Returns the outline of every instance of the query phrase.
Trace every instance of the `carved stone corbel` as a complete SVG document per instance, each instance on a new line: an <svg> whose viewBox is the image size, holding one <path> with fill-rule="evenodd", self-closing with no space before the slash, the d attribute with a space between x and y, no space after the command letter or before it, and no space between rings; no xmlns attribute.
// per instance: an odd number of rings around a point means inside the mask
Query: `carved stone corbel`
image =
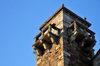
<svg viewBox="0 0 100 66"><path fill-rule="evenodd" d="M44 49L48 49L48 51L51 47L51 44L45 42L44 44L43 42L43 45Z"/></svg>
<svg viewBox="0 0 100 66"><path fill-rule="evenodd" d="M43 51L39 50L41 49L36 49L37 55L41 55L39 56L43 55Z"/></svg>

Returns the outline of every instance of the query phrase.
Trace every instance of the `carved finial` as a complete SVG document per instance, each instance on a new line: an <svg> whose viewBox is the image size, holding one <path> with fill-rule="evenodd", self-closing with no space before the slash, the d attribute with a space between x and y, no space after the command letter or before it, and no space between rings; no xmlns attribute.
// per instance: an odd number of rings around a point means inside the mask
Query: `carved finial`
<svg viewBox="0 0 100 66"><path fill-rule="evenodd" d="M84 16L84 20L87 20L86 16L85 18Z"/></svg>
<svg viewBox="0 0 100 66"><path fill-rule="evenodd" d="M64 5L63 3L61 7L64 7Z"/></svg>

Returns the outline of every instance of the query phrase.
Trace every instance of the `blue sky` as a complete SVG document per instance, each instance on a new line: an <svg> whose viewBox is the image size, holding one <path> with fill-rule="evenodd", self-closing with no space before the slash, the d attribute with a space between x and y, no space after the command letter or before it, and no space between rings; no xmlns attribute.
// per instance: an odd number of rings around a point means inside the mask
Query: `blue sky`
<svg viewBox="0 0 100 66"><path fill-rule="evenodd" d="M32 45L34 42L33 37L35 37L40 31L37 29L54 13L55 13L58 8L60 8L60 7L62 3L69 9L78 15L82 17L82 18L87 17L87 21L88 21L93 25L89 28L92 30L96 33L96 38L97 42L94 48L96 53L99 48L100 48L100 0L0 0L0 38L0 66L35 66L35 64L36 56L32 53L33 51Z"/></svg>

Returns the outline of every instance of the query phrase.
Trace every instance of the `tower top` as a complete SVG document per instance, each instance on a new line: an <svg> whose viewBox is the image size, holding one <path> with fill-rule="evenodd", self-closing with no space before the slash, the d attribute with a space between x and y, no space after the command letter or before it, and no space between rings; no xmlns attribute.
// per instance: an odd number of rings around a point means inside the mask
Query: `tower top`
<svg viewBox="0 0 100 66"><path fill-rule="evenodd" d="M82 18L71 11L64 6L64 4L61 5L61 6L50 18L45 22L44 23L39 29L40 30L48 23L61 11L63 10L64 12L69 13L70 13L71 16L76 18L80 20L81 21L83 21L81 22L89 27L92 25L87 21Z"/></svg>
<svg viewBox="0 0 100 66"><path fill-rule="evenodd" d="M35 51L37 54L36 62L36 66L89 66L90 62L90 61L93 57L94 56L94 52L93 48L96 42L95 37L95 33L88 28L92 25L90 23L86 21L87 20L80 17L65 7L64 8L64 4L60 5L62 6L48 19L39 29L42 31L33 39L35 39L35 43L31 46L35 49Z"/></svg>

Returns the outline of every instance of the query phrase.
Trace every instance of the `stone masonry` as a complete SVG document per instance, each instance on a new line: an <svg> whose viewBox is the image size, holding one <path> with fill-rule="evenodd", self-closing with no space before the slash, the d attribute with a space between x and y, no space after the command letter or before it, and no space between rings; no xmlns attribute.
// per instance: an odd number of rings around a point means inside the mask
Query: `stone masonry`
<svg viewBox="0 0 100 66"><path fill-rule="evenodd" d="M91 25L87 20L86 22L86 18L84 19L80 17L68 9L63 6L65 5L62 5L46 22L38 29L41 31L35 38L34 36L35 42L32 46L35 50L37 54L36 61L36 66L93 66L93 64L91 63L93 63L92 59L94 56L94 50L93 48L96 42L95 37L95 33L89 29L88 29Z"/></svg>

